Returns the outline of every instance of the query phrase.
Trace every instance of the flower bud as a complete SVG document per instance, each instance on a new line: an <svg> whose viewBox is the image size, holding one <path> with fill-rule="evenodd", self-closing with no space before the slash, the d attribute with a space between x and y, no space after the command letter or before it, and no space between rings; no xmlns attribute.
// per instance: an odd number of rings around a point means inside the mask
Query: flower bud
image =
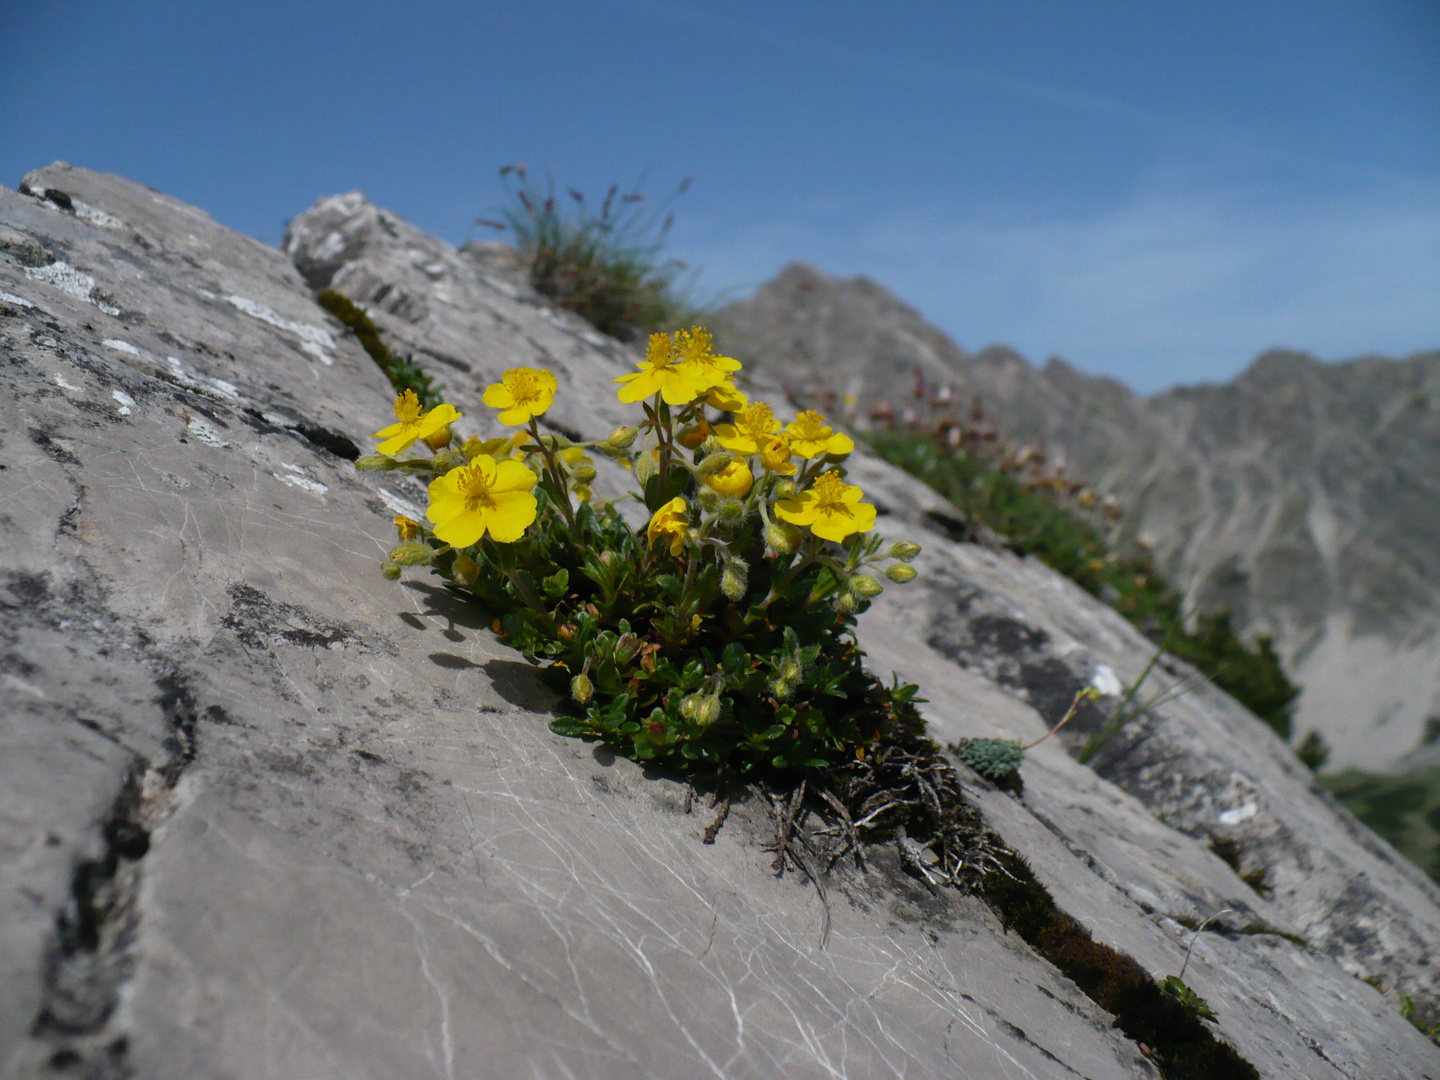
<svg viewBox="0 0 1440 1080"><path fill-rule="evenodd" d="M869 598L879 595L883 590L882 585L872 576L865 574L857 574L850 580L850 588L861 597Z"/></svg>
<svg viewBox="0 0 1440 1080"><path fill-rule="evenodd" d="M702 445L702 449L706 455L712 455L717 453L726 452L725 449L718 439L713 434L708 436Z"/></svg>
<svg viewBox="0 0 1440 1080"><path fill-rule="evenodd" d="M593 686L590 679L582 672L572 678L570 685L571 695L578 704L585 705L590 701L593 695Z"/></svg>
<svg viewBox="0 0 1440 1080"><path fill-rule="evenodd" d="M385 578L392 581L398 580L401 576L402 570L401 566L388 560L382 564L382 573Z"/></svg>
<svg viewBox="0 0 1440 1080"><path fill-rule="evenodd" d="M680 713L683 718L687 720L694 720L698 712L701 701L700 695L696 694L691 694L682 699L679 708Z"/></svg>
<svg viewBox="0 0 1440 1080"><path fill-rule="evenodd" d="M920 553L921 546L912 542L902 540L893 544L887 553L889 558L901 560L908 563Z"/></svg>
<svg viewBox="0 0 1440 1080"><path fill-rule="evenodd" d="M438 474L443 474L466 463L462 455L457 455L446 449L441 449L434 454L430 464L432 471Z"/></svg>
<svg viewBox="0 0 1440 1080"><path fill-rule="evenodd" d="M618 449L627 449L634 441L638 433L638 428L625 426L617 428L611 433L606 441L609 445Z"/></svg>
<svg viewBox="0 0 1440 1080"><path fill-rule="evenodd" d="M657 464L653 456L647 453L642 453L634 460L633 471L636 479L642 487L648 483L651 478L655 476L658 470Z"/></svg>
<svg viewBox="0 0 1440 1080"><path fill-rule="evenodd" d="M738 602L745 594L747 589L748 569L744 562L732 559L726 562L721 578L720 587L723 594L733 602Z"/></svg>
<svg viewBox="0 0 1440 1080"><path fill-rule="evenodd" d="M588 484L594 480L597 474L593 465L582 462L572 468L572 474L575 480L580 484Z"/></svg>
<svg viewBox="0 0 1440 1080"><path fill-rule="evenodd" d="M702 460L697 467L698 473L702 476L710 476L721 472L728 467L735 458L727 452L722 452L709 455Z"/></svg>
<svg viewBox="0 0 1440 1080"><path fill-rule="evenodd" d="M431 450L439 450L446 446L450 443L452 436L449 426L447 425L426 436L421 439Z"/></svg>
<svg viewBox="0 0 1440 1080"><path fill-rule="evenodd" d="M715 721L719 717L721 710L721 704L719 698L714 695L708 695L701 699L695 711L694 718L695 722L702 726L707 726Z"/></svg>
<svg viewBox="0 0 1440 1080"><path fill-rule="evenodd" d="M854 612L858 606L859 599L855 593L847 590L838 594L832 601L833 607L842 614L849 614Z"/></svg>
<svg viewBox="0 0 1440 1080"><path fill-rule="evenodd" d="M785 522L773 521L765 527L765 540L768 546L777 553L787 555L795 552L800 540L800 532L798 528Z"/></svg>
<svg viewBox="0 0 1440 1080"><path fill-rule="evenodd" d="M696 500L702 510L708 513L717 513L724 498L720 494L707 487L701 486L695 493Z"/></svg>
<svg viewBox="0 0 1440 1080"><path fill-rule="evenodd" d="M797 493L797 488L793 480L783 479L776 483L773 489L774 496L778 499L791 499L795 497Z"/></svg>
<svg viewBox="0 0 1440 1080"><path fill-rule="evenodd" d="M396 459L388 455L380 454L373 454L358 458L355 462L355 467L361 471L384 471L395 467Z"/></svg>
<svg viewBox="0 0 1440 1080"><path fill-rule="evenodd" d="M775 697L781 700L787 699L793 693L796 683L779 678L769 684L771 690Z"/></svg>
<svg viewBox="0 0 1440 1080"><path fill-rule="evenodd" d="M803 669L798 660L792 656L787 658L782 662L777 674L779 680L790 684L798 683L803 675Z"/></svg>
<svg viewBox="0 0 1440 1080"><path fill-rule="evenodd" d="M395 563L409 566L426 565L431 562L433 555L432 549L426 544L418 541L411 541L402 543L391 550L388 558Z"/></svg>
<svg viewBox="0 0 1440 1080"><path fill-rule="evenodd" d="M456 557L452 565L452 573L456 581L465 586L471 585L479 574L480 566L461 551Z"/></svg>
<svg viewBox="0 0 1440 1080"><path fill-rule="evenodd" d="M724 498L719 500L718 507L718 515L721 521L732 523L738 521L743 517L744 511L743 505L739 500L731 498Z"/></svg>
<svg viewBox="0 0 1440 1080"><path fill-rule="evenodd" d="M903 563L897 563L889 566L885 571L888 578L897 583L904 583L914 579L918 573L913 567Z"/></svg>
<svg viewBox="0 0 1440 1080"><path fill-rule="evenodd" d="M618 639L615 646L615 659L617 663L624 664L631 662L640 651L642 643L639 637L631 631L621 635Z"/></svg>

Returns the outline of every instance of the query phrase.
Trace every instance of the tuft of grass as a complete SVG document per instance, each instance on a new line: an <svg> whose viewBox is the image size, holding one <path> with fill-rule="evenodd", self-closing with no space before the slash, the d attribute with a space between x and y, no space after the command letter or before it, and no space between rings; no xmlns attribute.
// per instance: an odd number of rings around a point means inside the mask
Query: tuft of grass
<svg viewBox="0 0 1440 1080"><path fill-rule="evenodd" d="M529 176L523 164L506 166L499 170L510 200L497 219L478 217L477 224L509 232L526 263L532 287L559 306L578 313L602 332L623 341L636 340L667 327L692 322L696 313L680 296L677 283L686 266L677 260L665 257L666 240L674 219L671 204L690 187L691 177L684 178L673 194L652 207L638 186L624 194L613 184L596 208L581 191L569 187L561 197L551 176L542 185Z"/></svg>
<svg viewBox="0 0 1440 1080"><path fill-rule="evenodd" d="M1150 556L1143 551L1123 552L1113 550L1101 525L1064 500L1069 483L1040 482L985 455L921 434L909 432L873 432L869 440L880 455L920 479L956 504L968 519L998 533L1014 551L1035 556L1111 606L1154 641L1189 662L1271 726L1282 738L1290 738L1292 705L1300 689L1287 679L1268 636L1248 646L1235 634L1228 610L1199 615L1192 628L1185 628L1181 597L1157 570Z"/></svg>
<svg viewBox="0 0 1440 1080"><path fill-rule="evenodd" d="M365 310L334 289L326 289L317 296L317 302L356 335L361 345L382 370L398 394L412 389L426 410L439 406L443 400L443 388L435 385L431 377L416 366L410 356L397 357L383 342L373 321Z"/></svg>

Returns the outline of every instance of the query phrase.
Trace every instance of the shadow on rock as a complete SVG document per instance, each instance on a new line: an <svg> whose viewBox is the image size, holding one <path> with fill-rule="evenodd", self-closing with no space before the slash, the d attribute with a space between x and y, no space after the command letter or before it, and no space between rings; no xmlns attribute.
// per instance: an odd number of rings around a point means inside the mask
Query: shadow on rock
<svg viewBox="0 0 1440 1080"><path fill-rule="evenodd" d="M495 689L506 700L522 708L535 712L549 713L553 711L558 699L556 694L540 682L536 668L522 661L495 658L481 665L490 678ZM436 656L445 656L449 654L433 654L432 659Z"/></svg>
<svg viewBox="0 0 1440 1080"><path fill-rule="evenodd" d="M404 587L419 593L425 598L427 608L419 614L425 618L444 619L448 624L444 634L452 640L463 640L458 633L457 627L476 631L490 628L493 617L471 600L449 589L422 581L410 581L403 582Z"/></svg>

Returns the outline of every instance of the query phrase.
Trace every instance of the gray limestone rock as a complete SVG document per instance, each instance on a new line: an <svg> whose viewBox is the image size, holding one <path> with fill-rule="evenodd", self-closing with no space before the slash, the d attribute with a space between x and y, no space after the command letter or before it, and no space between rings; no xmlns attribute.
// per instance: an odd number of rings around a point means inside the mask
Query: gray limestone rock
<svg viewBox="0 0 1440 1080"><path fill-rule="evenodd" d="M927 890L877 850L868 873L838 872L830 887L831 933L821 944L822 903L805 881L772 876L759 846L768 824L757 800L742 801L713 847L699 843L709 813L685 813L685 787L545 727L553 701L477 612L418 574L397 585L377 574L398 512L417 513L424 489L355 472L349 461L385 421L392 393L357 343L310 298L324 284L369 307L387 338L441 379L477 431L489 423L478 394L506 366L541 363L561 377L554 429L594 437L622 418L609 381L633 362L626 349L539 303L488 261L461 254L352 195L323 201L292 224L284 255L216 226L205 214L122 179L56 165L25 178L26 195L0 188L0 645L0 978L0 1075L18 1077L901 1076L1155 1077L1154 1065L1092 1002L973 897ZM1159 978L1178 971L1191 936L1181 922L1235 907L1227 932L1203 934L1185 977L1218 1011L1217 1030L1267 1077L1440 1077L1440 1053L1357 977L1380 934L1423 936L1437 926L1436 895L1386 869L1385 849L1286 772L1286 751L1236 705L1209 690L1159 725L1177 769L1229 762L1266 797L1242 827L1288 830L1284 857L1362 874L1365 925L1277 870L1271 898L1258 896L1193 836L1191 817L1165 824L1146 803L1046 743L1025 764L1026 794L1011 798L966 773L967 790L1075 920ZM1141 643L1046 569L945 540L926 526L924 493L872 461L856 470L889 508L886 529L926 543L921 591L888 590L865 627L875 667L922 681L937 735L1037 733L1047 706L983 649L960 604L1014 619L1021 665L1055 659L1058 679L1093 678L1101 663L1127 678L1144 659ZM1428 970L1401 956L1365 972L1407 987ZM1314 933L1315 913L1371 950L1346 952ZM1191 744L1205 736L1234 742L1208 756Z"/></svg>
<svg viewBox="0 0 1440 1080"><path fill-rule="evenodd" d="M1397 361L1371 357L1334 365L1290 352L1269 351L1228 384L1180 388L1145 399L1113 380L1089 376L1054 358L1038 369L1008 348L965 351L878 284L863 278L841 280L794 263L752 297L724 308L717 321L744 343L739 353L800 393L851 392L869 401L885 396L899 411L915 403L911 393L917 370L931 392L948 384L965 402L978 393L988 416L1010 437L1060 453L1076 474L1117 497L1128 510L1125 535L1152 543L1159 566L1185 593L1187 608L1231 608L1245 633L1272 635L1289 674L1302 688L1295 719L1296 732L1319 729L1332 749L1331 765L1380 769L1405 767L1424 735L1426 718L1440 715L1440 483L1440 352Z"/></svg>

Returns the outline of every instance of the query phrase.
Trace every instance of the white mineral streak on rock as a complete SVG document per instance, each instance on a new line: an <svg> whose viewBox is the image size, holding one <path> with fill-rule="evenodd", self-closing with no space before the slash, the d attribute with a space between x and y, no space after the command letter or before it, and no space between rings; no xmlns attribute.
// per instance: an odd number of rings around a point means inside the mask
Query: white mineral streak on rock
<svg viewBox="0 0 1440 1080"><path fill-rule="evenodd" d="M282 463L284 468L289 471L282 473L271 473L278 479L287 484L316 495L324 495L328 490L328 486L303 475L297 466Z"/></svg>
<svg viewBox="0 0 1440 1080"><path fill-rule="evenodd" d="M294 334L301 340L301 349L317 357L328 366L333 365L333 358L329 352L335 348L334 338L328 330L318 326L286 319L267 306L238 295L226 295L224 299L243 312L266 323Z"/></svg>
<svg viewBox="0 0 1440 1080"><path fill-rule="evenodd" d="M303 341L301 344L301 349L315 356L321 360L325 365L329 366L333 365L333 359L325 349L316 343L307 341Z"/></svg>
<svg viewBox="0 0 1440 1080"><path fill-rule="evenodd" d="M327 259L332 258L343 250L345 243L345 238L339 231L329 233L317 246L315 250L316 256L321 259Z"/></svg>
<svg viewBox="0 0 1440 1080"><path fill-rule="evenodd" d="M192 416L186 426L201 443L217 448L226 448L230 444L222 439L217 429L208 420L198 416Z"/></svg>
<svg viewBox="0 0 1440 1080"><path fill-rule="evenodd" d="M1255 817L1259 810L1257 802L1252 801L1220 813L1216 818L1219 823L1228 827L1241 824Z"/></svg>
<svg viewBox="0 0 1440 1080"><path fill-rule="evenodd" d="M236 386L228 381L216 378L212 378L208 380L211 387L222 396L234 401L241 401L241 396Z"/></svg>
<svg viewBox="0 0 1440 1080"><path fill-rule="evenodd" d="M76 217L98 227L114 230L124 228L124 223L120 218L93 207L77 199L72 199L72 207Z"/></svg>
<svg viewBox="0 0 1440 1080"><path fill-rule="evenodd" d="M68 391L75 392L82 391L81 387L73 385L66 380L62 374L57 373L52 377L55 384Z"/></svg>
<svg viewBox="0 0 1440 1080"><path fill-rule="evenodd" d="M424 512L415 504L383 488L378 488L377 493L388 508L397 514L404 515L416 521L424 520Z"/></svg>
<svg viewBox="0 0 1440 1080"><path fill-rule="evenodd" d="M201 383L186 372L180 359L173 356L166 356L165 361L169 369L169 373L174 380L188 386L199 387Z"/></svg>
<svg viewBox="0 0 1440 1080"><path fill-rule="evenodd" d="M125 416L131 415L135 402L133 398L122 390L116 389L112 391L112 397L117 403L117 411L120 415Z"/></svg>
<svg viewBox="0 0 1440 1080"><path fill-rule="evenodd" d="M94 304L105 313L113 316L120 314L119 309L91 297L96 283L94 277L77 270L62 259L41 267L25 267L24 272L29 279L51 285L67 295Z"/></svg>
<svg viewBox="0 0 1440 1080"><path fill-rule="evenodd" d="M103 344L113 350L137 357L141 355L141 350L137 347L130 343L120 339L104 339Z"/></svg>
<svg viewBox="0 0 1440 1080"><path fill-rule="evenodd" d="M6 303L23 308L33 308L34 306L32 302L21 297L0 290L0 303Z"/></svg>

